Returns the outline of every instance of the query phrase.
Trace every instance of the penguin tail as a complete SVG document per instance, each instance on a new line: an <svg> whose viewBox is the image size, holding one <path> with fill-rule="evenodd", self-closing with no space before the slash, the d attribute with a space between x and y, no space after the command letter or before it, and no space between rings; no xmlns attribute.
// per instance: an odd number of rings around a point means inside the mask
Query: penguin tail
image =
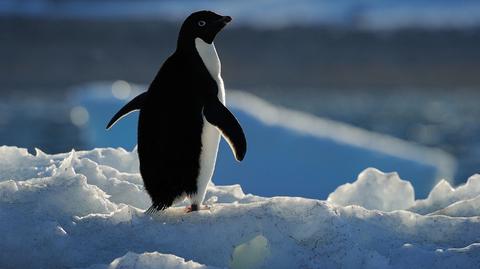
<svg viewBox="0 0 480 269"><path fill-rule="evenodd" d="M162 205L152 204L145 212L146 215L152 216L159 212L164 210L168 208L170 206L164 205Z"/></svg>
<svg viewBox="0 0 480 269"><path fill-rule="evenodd" d="M145 214L151 216L158 212L158 211L154 205L150 206L145 212Z"/></svg>

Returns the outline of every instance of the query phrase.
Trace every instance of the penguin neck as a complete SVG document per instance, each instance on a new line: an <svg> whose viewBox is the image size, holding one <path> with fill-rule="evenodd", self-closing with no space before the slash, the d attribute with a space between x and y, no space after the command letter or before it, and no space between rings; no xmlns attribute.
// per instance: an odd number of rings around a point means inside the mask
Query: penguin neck
<svg viewBox="0 0 480 269"><path fill-rule="evenodd" d="M185 34L181 32L178 37L176 51L181 52L187 52L192 50L192 48L193 50L195 45L194 43L194 39L189 35Z"/></svg>
<svg viewBox="0 0 480 269"><path fill-rule="evenodd" d="M210 44L197 37L195 40L195 48L203 62L210 74L214 79L219 78L221 74L221 64L215 47L213 42Z"/></svg>

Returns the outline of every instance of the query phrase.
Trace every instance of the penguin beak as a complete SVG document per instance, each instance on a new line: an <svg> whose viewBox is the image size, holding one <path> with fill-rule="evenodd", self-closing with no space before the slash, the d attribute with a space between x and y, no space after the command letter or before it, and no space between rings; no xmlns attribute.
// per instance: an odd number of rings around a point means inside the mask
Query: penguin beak
<svg viewBox="0 0 480 269"><path fill-rule="evenodd" d="M229 16L221 16L223 17L219 19L219 23L220 21L224 26L228 24L228 23L232 21L232 18Z"/></svg>

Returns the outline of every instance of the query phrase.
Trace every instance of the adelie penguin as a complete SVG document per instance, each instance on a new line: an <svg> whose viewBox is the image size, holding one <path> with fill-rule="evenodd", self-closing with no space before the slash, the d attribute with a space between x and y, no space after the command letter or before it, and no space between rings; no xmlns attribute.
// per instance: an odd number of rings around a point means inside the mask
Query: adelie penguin
<svg viewBox="0 0 480 269"><path fill-rule="evenodd" d="M238 161L244 160L247 146L243 130L235 117L225 106L225 94L224 85L221 75L221 65L213 42L216 36L232 19L228 16L222 16L210 11L200 11L192 14L184 21L179 33L176 50L164 63L146 92L140 94L118 111L107 125L107 130L124 115L136 110L140 111L138 126L138 151L141 175L146 189L152 200L152 205L146 212L151 213L168 208L176 202L189 198L191 204L186 211L197 211L202 205L208 184L213 174L221 134L226 139Z"/></svg>

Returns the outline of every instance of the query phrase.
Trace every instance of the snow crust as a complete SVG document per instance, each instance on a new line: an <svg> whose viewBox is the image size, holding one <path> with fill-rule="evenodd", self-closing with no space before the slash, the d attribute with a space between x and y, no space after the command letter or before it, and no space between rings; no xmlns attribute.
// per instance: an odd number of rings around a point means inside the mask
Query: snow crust
<svg viewBox="0 0 480 269"><path fill-rule="evenodd" d="M454 268L480 268L480 219L478 210L480 199L480 175L473 175L465 185L454 188L442 180L425 200L413 200L413 187L394 173L386 174L374 169L367 169L359 175L355 183L342 185L325 201L295 197L280 197L266 198L244 193L239 185L225 186L209 185L206 199L211 209L185 215L182 203L153 217L145 215L144 210L151 205L137 170L138 162L135 151L129 152L122 149L105 149L49 155L37 150L36 155L30 155L24 148L0 147L0 232L0 268Z"/></svg>

